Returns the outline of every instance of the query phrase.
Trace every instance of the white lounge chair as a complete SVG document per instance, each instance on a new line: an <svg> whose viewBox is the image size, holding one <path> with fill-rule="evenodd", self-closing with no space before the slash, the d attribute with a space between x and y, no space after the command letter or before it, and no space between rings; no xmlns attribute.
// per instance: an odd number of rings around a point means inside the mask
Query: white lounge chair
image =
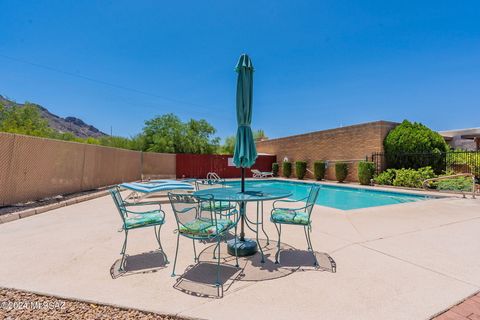
<svg viewBox="0 0 480 320"><path fill-rule="evenodd" d="M256 169L251 169L252 174L253 172L253 177L255 178L259 178L274 177L273 172L262 172Z"/></svg>
<svg viewBox="0 0 480 320"><path fill-rule="evenodd" d="M170 191L176 190L194 191L194 186L188 183L174 180L157 180L159 181L144 183L139 183L135 182L129 183L123 183L118 186L133 191L125 199L132 199L136 203L145 198L149 196L156 195Z"/></svg>

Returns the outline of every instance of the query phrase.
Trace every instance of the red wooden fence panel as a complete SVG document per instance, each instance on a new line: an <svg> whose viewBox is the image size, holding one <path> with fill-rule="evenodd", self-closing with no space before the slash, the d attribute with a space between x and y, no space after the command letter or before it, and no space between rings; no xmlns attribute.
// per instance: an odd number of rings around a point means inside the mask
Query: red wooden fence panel
<svg viewBox="0 0 480 320"><path fill-rule="evenodd" d="M177 178L205 178L208 172L216 172L221 178L239 178L241 175L241 169L228 165L228 159L234 157L231 155L220 155L198 154L176 154L176 174ZM272 163L276 162L276 155L259 155L255 163L252 168L262 171L271 171ZM250 169L246 169L246 176L251 177L252 175Z"/></svg>

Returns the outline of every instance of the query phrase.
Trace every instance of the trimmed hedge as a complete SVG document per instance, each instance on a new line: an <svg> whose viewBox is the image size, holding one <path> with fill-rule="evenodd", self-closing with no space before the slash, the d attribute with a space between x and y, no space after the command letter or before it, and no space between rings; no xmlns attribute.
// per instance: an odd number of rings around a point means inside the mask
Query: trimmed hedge
<svg viewBox="0 0 480 320"><path fill-rule="evenodd" d="M307 162L303 161L296 161L295 164L295 172L298 179L303 180L306 174L307 164Z"/></svg>
<svg viewBox="0 0 480 320"><path fill-rule="evenodd" d="M358 178L361 185L370 185L375 173L375 163L372 162L362 161L358 163Z"/></svg>
<svg viewBox="0 0 480 320"><path fill-rule="evenodd" d="M274 177L278 177L279 168L279 164L277 163L272 163L272 172Z"/></svg>
<svg viewBox="0 0 480 320"><path fill-rule="evenodd" d="M326 165L324 161L315 161L314 164L314 176L316 180L323 180L325 177Z"/></svg>
<svg viewBox="0 0 480 320"><path fill-rule="evenodd" d="M346 178L348 174L348 164L343 162L337 162L335 165L335 170L336 178L338 182L343 182Z"/></svg>
<svg viewBox="0 0 480 320"><path fill-rule="evenodd" d="M283 162L282 165L282 172L284 177L289 178L291 176L292 170L292 163L290 162Z"/></svg>

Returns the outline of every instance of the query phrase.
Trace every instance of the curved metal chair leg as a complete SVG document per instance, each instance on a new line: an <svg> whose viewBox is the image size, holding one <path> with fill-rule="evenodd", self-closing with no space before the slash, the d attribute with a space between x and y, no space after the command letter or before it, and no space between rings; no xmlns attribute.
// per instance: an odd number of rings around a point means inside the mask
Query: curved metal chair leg
<svg viewBox="0 0 480 320"><path fill-rule="evenodd" d="M220 285L220 244L221 238L219 237L217 241L218 251L217 269L217 275L216 286L219 287L220 287L221 283Z"/></svg>
<svg viewBox="0 0 480 320"><path fill-rule="evenodd" d="M237 225L235 225L235 229L234 242L235 250L236 264L237 269L239 266L238 260L237 243Z"/></svg>
<svg viewBox="0 0 480 320"><path fill-rule="evenodd" d="M275 227L277 231L278 237L277 247L277 251L275 255L275 264L277 264L279 263L278 259L280 251L281 237L281 225L280 223L277 227L277 223L274 223Z"/></svg>
<svg viewBox="0 0 480 320"><path fill-rule="evenodd" d="M311 245L309 241L309 239L307 233L307 228L308 227L304 226L304 233L306 238L307 244L307 250L311 250Z"/></svg>
<svg viewBox="0 0 480 320"><path fill-rule="evenodd" d="M120 264L119 271L123 271L125 270L124 266L125 262L125 253L127 244L128 234L128 230L125 230L125 237L121 252L122 258Z"/></svg>
<svg viewBox="0 0 480 320"><path fill-rule="evenodd" d="M196 240L192 239L193 246L194 256L194 261L195 263L198 262L196 251L195 241Z"/></svg>
<svg viewBox="0 0 480 320"><path fill-rule="evenodd" d="M158 225L158 233L157 230L156 232L157 226L154 226L155 235L160 249L163 256L164 256L165 264L167 264L169 263L168 258L165 252L161 243L161 241L160 234L162 225Z"/></svg>
<svg viewBox="0 0 480 320"><path fill-rule="evenodd" d="M179 243L179 239L180 235L181 234L177 233L177 240L176 251L174 260L174 264L172 274L171 276L174 277L175 275L175 271L177 259L178 253Z"/></svg>
<svg viewBox="0 0 480 320"><path fill-rule="evenodd" d="M216 259L217 259L215 251L216 251L218 246L219 246L219 245L218 241L214 248L213 253L213 257L211 258Z"/></svg>
<svg viewBox="0 0 480 320"><path fill-rule="evenodd" d="M307 232L307 240L309 244L310 249L314 258L314 267L315 267L319 266L319 264L316 257L315 252L313 249L313 247L311 241L310 234L311 230Z"/></svg>
<svg viewBox="0 0 480 320"><path fill-rule="evenodd" d="M264 228L264 214L263 210L264 206L263 205L263 200L261 203L261 227L264 234L265 235L267 240L266 244L268 247L269 243L269 237Z"/></svg>

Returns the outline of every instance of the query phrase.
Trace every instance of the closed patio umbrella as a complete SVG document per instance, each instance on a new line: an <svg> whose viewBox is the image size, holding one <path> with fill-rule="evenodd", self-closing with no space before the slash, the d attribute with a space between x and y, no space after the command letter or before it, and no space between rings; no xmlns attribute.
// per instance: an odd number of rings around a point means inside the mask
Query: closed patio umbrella
<svg viewBox="0 0 480 320"><path fill-rule="evenodd" d="M235 69L238 74L237 82L236 101L237 124L238 126L237 130L233 162L236 166L241 168L241 192L245 193L245 168L249 168L254 164L257 157L257 152L251 128L252 112L253 84L253 74L254 70L252 62L247 54L242 54L240 57ZM240 243L236 243L241 252L240 255L249 255L255 253L257 249L257 245L255 241L245 239L244 227L245 221L245 203L240 203L241 217ZM229 252L234 252L233 242L229 242Z"/></svg>
<svg viewBox="0 0 480 320"><path fill-rule="evenodd" d="M238 74L237 83L236 102L237 124L238 125L236 139L233 162L238 167L242 168L242 180L241 189L244 193L245 175L245 168L249 168L254 164L257 157L257 152L251 128L252 112L253 84L253 74L254 70L252 62L247 54L242 54L235 69Z"/></svg>

